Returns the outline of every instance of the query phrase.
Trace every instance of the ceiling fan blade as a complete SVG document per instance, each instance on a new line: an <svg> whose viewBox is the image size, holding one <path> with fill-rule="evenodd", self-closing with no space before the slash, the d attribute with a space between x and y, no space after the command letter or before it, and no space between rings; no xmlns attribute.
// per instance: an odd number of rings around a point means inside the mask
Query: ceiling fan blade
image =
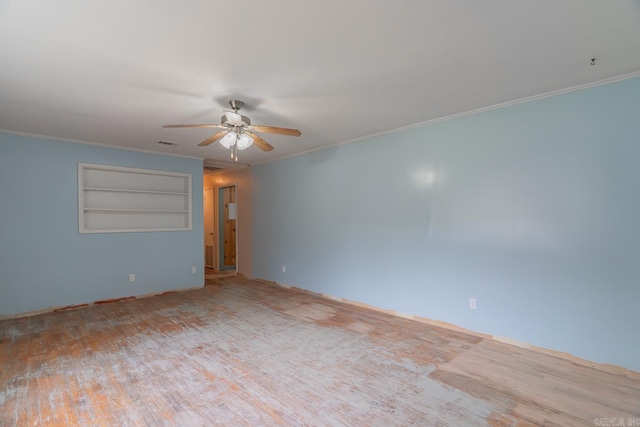
<svg viewBox="0 0 640 427"><path fill-rule="evenodd" d="M217 133L206 139L198 145L201 146L208 146L228 133L228 131L222 131Z"/></svg>
<svg viewBox="0 0 640 427"><path fill-rule="evenodd" d="M259 136L253 133L247 132L248 135L254 140L254 144L263 151L270 151L274 149L274 147L272 146Z"/></svg>
<svg viewBox="0 0 640 427"><path fill-rule="evenodd" d="M172 124L168 125L164 125L163 128L225 128L225 126L218 124Z"/></svg>
<svg viewBox="0 0 640 427"><path fill-rule="evenodd" d="M301 136L301 132L299 130L295 129L277 127L267 126L256 125L252 125L253 130L260 132L271 133L292 136Z"/></svg>

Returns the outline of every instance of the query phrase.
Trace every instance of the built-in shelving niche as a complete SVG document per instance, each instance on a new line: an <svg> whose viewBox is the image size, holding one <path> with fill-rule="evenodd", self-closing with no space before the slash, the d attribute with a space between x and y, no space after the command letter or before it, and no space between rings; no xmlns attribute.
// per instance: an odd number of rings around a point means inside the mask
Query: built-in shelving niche
<svg viewBox="0 0 640 427"><path fill-rule="evenodd" d="M192 175L188 174L151 170L78 163L78 174L79 233L163 231L175 231L192 230Z"/></svg>

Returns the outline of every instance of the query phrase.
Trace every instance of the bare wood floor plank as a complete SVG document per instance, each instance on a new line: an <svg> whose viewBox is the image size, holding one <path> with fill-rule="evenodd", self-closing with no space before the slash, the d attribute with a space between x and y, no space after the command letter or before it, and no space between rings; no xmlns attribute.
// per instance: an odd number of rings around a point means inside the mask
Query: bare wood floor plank
<svg viewBox="0 0 640 427"><path fill-rule="evenodd" d="M592 425L596 417L640 418L640 380L624 377L531 351L320 297L316 295L237 277L217 278L203 289L0 321L0 426L47 425L189 426L194 425L494 425Z"/></svg>

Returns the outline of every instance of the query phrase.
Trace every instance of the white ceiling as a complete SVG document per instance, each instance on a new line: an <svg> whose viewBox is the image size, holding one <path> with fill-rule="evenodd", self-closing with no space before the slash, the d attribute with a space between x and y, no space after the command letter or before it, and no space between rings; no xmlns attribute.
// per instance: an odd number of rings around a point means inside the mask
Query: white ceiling
<svg viewBox="0 0 640 427"><path fill-rule="evenodd" d="M240 153L240 162L253 164L466 111L640 71L640 1L560 0L445 0L317 1L281 0L191 1L151 0L0 0L0 129L227 161L229 152L217 143L205 148L196 146L216 129L162 129L164 123L219 123L222 109L232 97L247 102L242 112L256 124L298 128L303 132L300 138L262 134L277 149L267 154L254 147ZM180 143L175 147L157 145L159 139ZM591 57L598 58L595 67L588 64Z"/></svg>

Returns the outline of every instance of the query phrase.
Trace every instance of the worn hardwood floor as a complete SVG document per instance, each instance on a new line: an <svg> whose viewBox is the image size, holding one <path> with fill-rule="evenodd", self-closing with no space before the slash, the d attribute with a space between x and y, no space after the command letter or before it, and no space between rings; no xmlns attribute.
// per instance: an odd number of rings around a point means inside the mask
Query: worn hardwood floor
<svg viewBox="0 0 640 427"><path fill-rule="evenodd" d="M554 357L315 296L311 294L237 277L221 278L202 289L9 320L0 321L0 426L68 425L151 426L232 425L377 425L473 426L478 425L597 425L602 418L640 419L640 381L575 364Z"/></svg>

